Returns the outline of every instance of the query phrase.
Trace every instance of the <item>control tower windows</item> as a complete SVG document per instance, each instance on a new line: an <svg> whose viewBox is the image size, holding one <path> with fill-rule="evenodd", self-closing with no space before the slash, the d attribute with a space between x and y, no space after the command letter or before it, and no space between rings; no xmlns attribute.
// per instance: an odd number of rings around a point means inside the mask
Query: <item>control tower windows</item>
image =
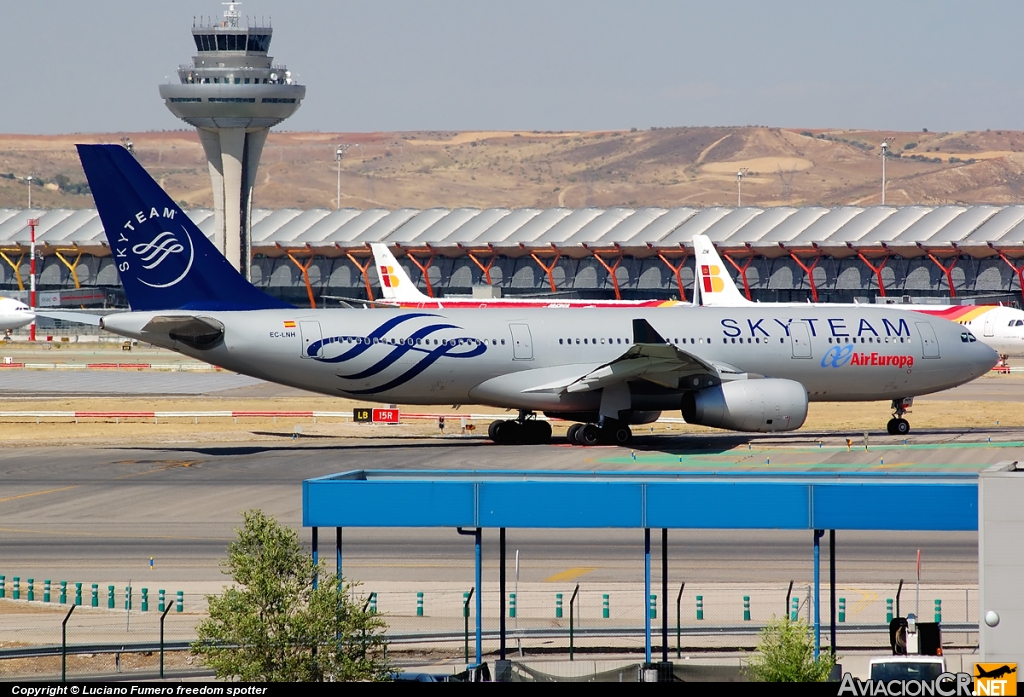
<svg viewBox="0 0 1024 697"><path fill-rule="evenodd" d="M265 53L269 51L270 35L258 34L260 35L249 35L246 50L253 52Z"/></svg>

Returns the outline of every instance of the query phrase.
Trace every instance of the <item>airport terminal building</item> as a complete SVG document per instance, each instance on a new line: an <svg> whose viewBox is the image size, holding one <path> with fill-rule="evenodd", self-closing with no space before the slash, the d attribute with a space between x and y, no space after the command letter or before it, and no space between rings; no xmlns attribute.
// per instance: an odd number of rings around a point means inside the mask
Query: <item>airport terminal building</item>
<svg viewBox="0 0 1024 697"><path fill-rule="evenodd" d="M692 298L694 234L706 234L715 242L737 283L753 300L838 302L946 298L967 302L1021 303L1024 268L1024 206L974 206L705 208L397 209L345 210L254 209L252 216L252 281L272 294L300 305L335 306L345 298L380 298L368 243L388 243L421 289L435 296L472 294L474 287L493 285L505 296L554 292L577 298ZM36 217L37 288L51 294L40 305L124 305L124 298L97 211L4 209L0 211L0 294L15 295L29 287L30 232L26 220ZM215 216L210 209L186 211L208 237L214 236Z"/></svg>

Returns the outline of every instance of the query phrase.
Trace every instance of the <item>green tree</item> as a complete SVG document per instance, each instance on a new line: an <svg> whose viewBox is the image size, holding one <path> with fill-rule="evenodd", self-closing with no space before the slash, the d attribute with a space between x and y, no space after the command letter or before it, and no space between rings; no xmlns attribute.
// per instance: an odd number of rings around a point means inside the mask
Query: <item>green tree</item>
<svg viewBox="0 0 1024 697"><path fill-rule="evenodd" d="M814 659L814 646L811 628L802 620L791 621L789 617L778 619L773 617L761 633L756 655L750 661L747 672L754 681L765 682L826 682L836 659L828 652L822 652L817 660Z"/></svg>
<svg viewBox="0 0 1024 697"><path fill-rule="evenodd" d="M236 583L221 594L208 596L209 617L200 624L191 650L222 679L236 678L243 681L387 681L391 669L386 658L385 624L381 616L364 611L358 600L352 598L351 585L317 567L301 546L295 532L257 510L243 512L244 525L236 530L238 538L229 545L224 573L231 575ZM313 589L313 580L319 577L318 587Z"/></svg>

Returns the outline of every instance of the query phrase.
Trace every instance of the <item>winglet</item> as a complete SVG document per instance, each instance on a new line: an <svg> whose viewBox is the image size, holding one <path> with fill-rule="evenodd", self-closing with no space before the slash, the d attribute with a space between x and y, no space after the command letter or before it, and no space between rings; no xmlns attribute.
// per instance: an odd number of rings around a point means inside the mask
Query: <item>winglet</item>
<svg viewBox="0 0 1024 697"><path fill-rule="evenodd" d="M633 327L633 344L664 344L668 343L648 322L646 319L633 319L632 323Z"/></svg>
<svg viewBox="0 0 1024 697"><path fill-rule="evenodd" d="M190 310L231 310L284 309L292 306L268 295L248 282L228 261L125 148L118 145L77 145L78 152L95 201L119 276L132 309L136 311L179 309Z"/></svg>

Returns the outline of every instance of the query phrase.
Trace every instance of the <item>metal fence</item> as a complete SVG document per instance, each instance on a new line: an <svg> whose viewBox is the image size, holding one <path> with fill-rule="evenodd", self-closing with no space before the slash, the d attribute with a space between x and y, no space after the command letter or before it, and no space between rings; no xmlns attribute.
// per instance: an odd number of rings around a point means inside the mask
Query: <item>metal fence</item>
<svg viewBox="0 0 1024 697"><path fill-rule="evenodd" d="M148 589L145 605L140 588L133 588L128 610L126 586L114 587L114 607L110 607L110 587L98 588L94 607L90 583L70 617L66 617L78 594L70 592L63 598L52 589L48 599L34 587L31 600L24 580L20 580L17 600L9 577L0 606L0 678L27 676L59 680L63 670L70 678L125 673L157 675L160 659L160 595ZM641 652L644 646L644 612L649 613L655 650L660 652L664 605L659 594L644 600L642 583L581 583L575 603L569 605L576 583L521 583L507 595L505 615L508 646L513 655L568 654L570 639L579 656L594 651ZM671 588L668 606L668 646L672 655L754 649L765 622L786 614L812 623L811 586L795 583L787 605L787 585L723 584L688 584ZM381 614L387 623L391 653L459 662L472 653L475 640L475 596L467 603L470 586L464 589L448 584L402 582L358 589L356 601ZM895 589L839 586L837 590L837 649L888 649L888 621L895 612ZM943 623L943 643L949 651L977 646L977 589L930 585L921 589L919 619ZM178 594L165 593L163 636L165 671L198 670L201 664L186 649L196 637L196 627L206 616L206 599L202 594L182 593L179 612ZM498 591L485 589L481 599L485 654L497 651L501 600ZM829 590L822 587L822 646L829 645ZM900 609L903 615L915 611L915 588L904 587ZM62 662L62 624L65 620L63 639L68 655Z"/></svg>

